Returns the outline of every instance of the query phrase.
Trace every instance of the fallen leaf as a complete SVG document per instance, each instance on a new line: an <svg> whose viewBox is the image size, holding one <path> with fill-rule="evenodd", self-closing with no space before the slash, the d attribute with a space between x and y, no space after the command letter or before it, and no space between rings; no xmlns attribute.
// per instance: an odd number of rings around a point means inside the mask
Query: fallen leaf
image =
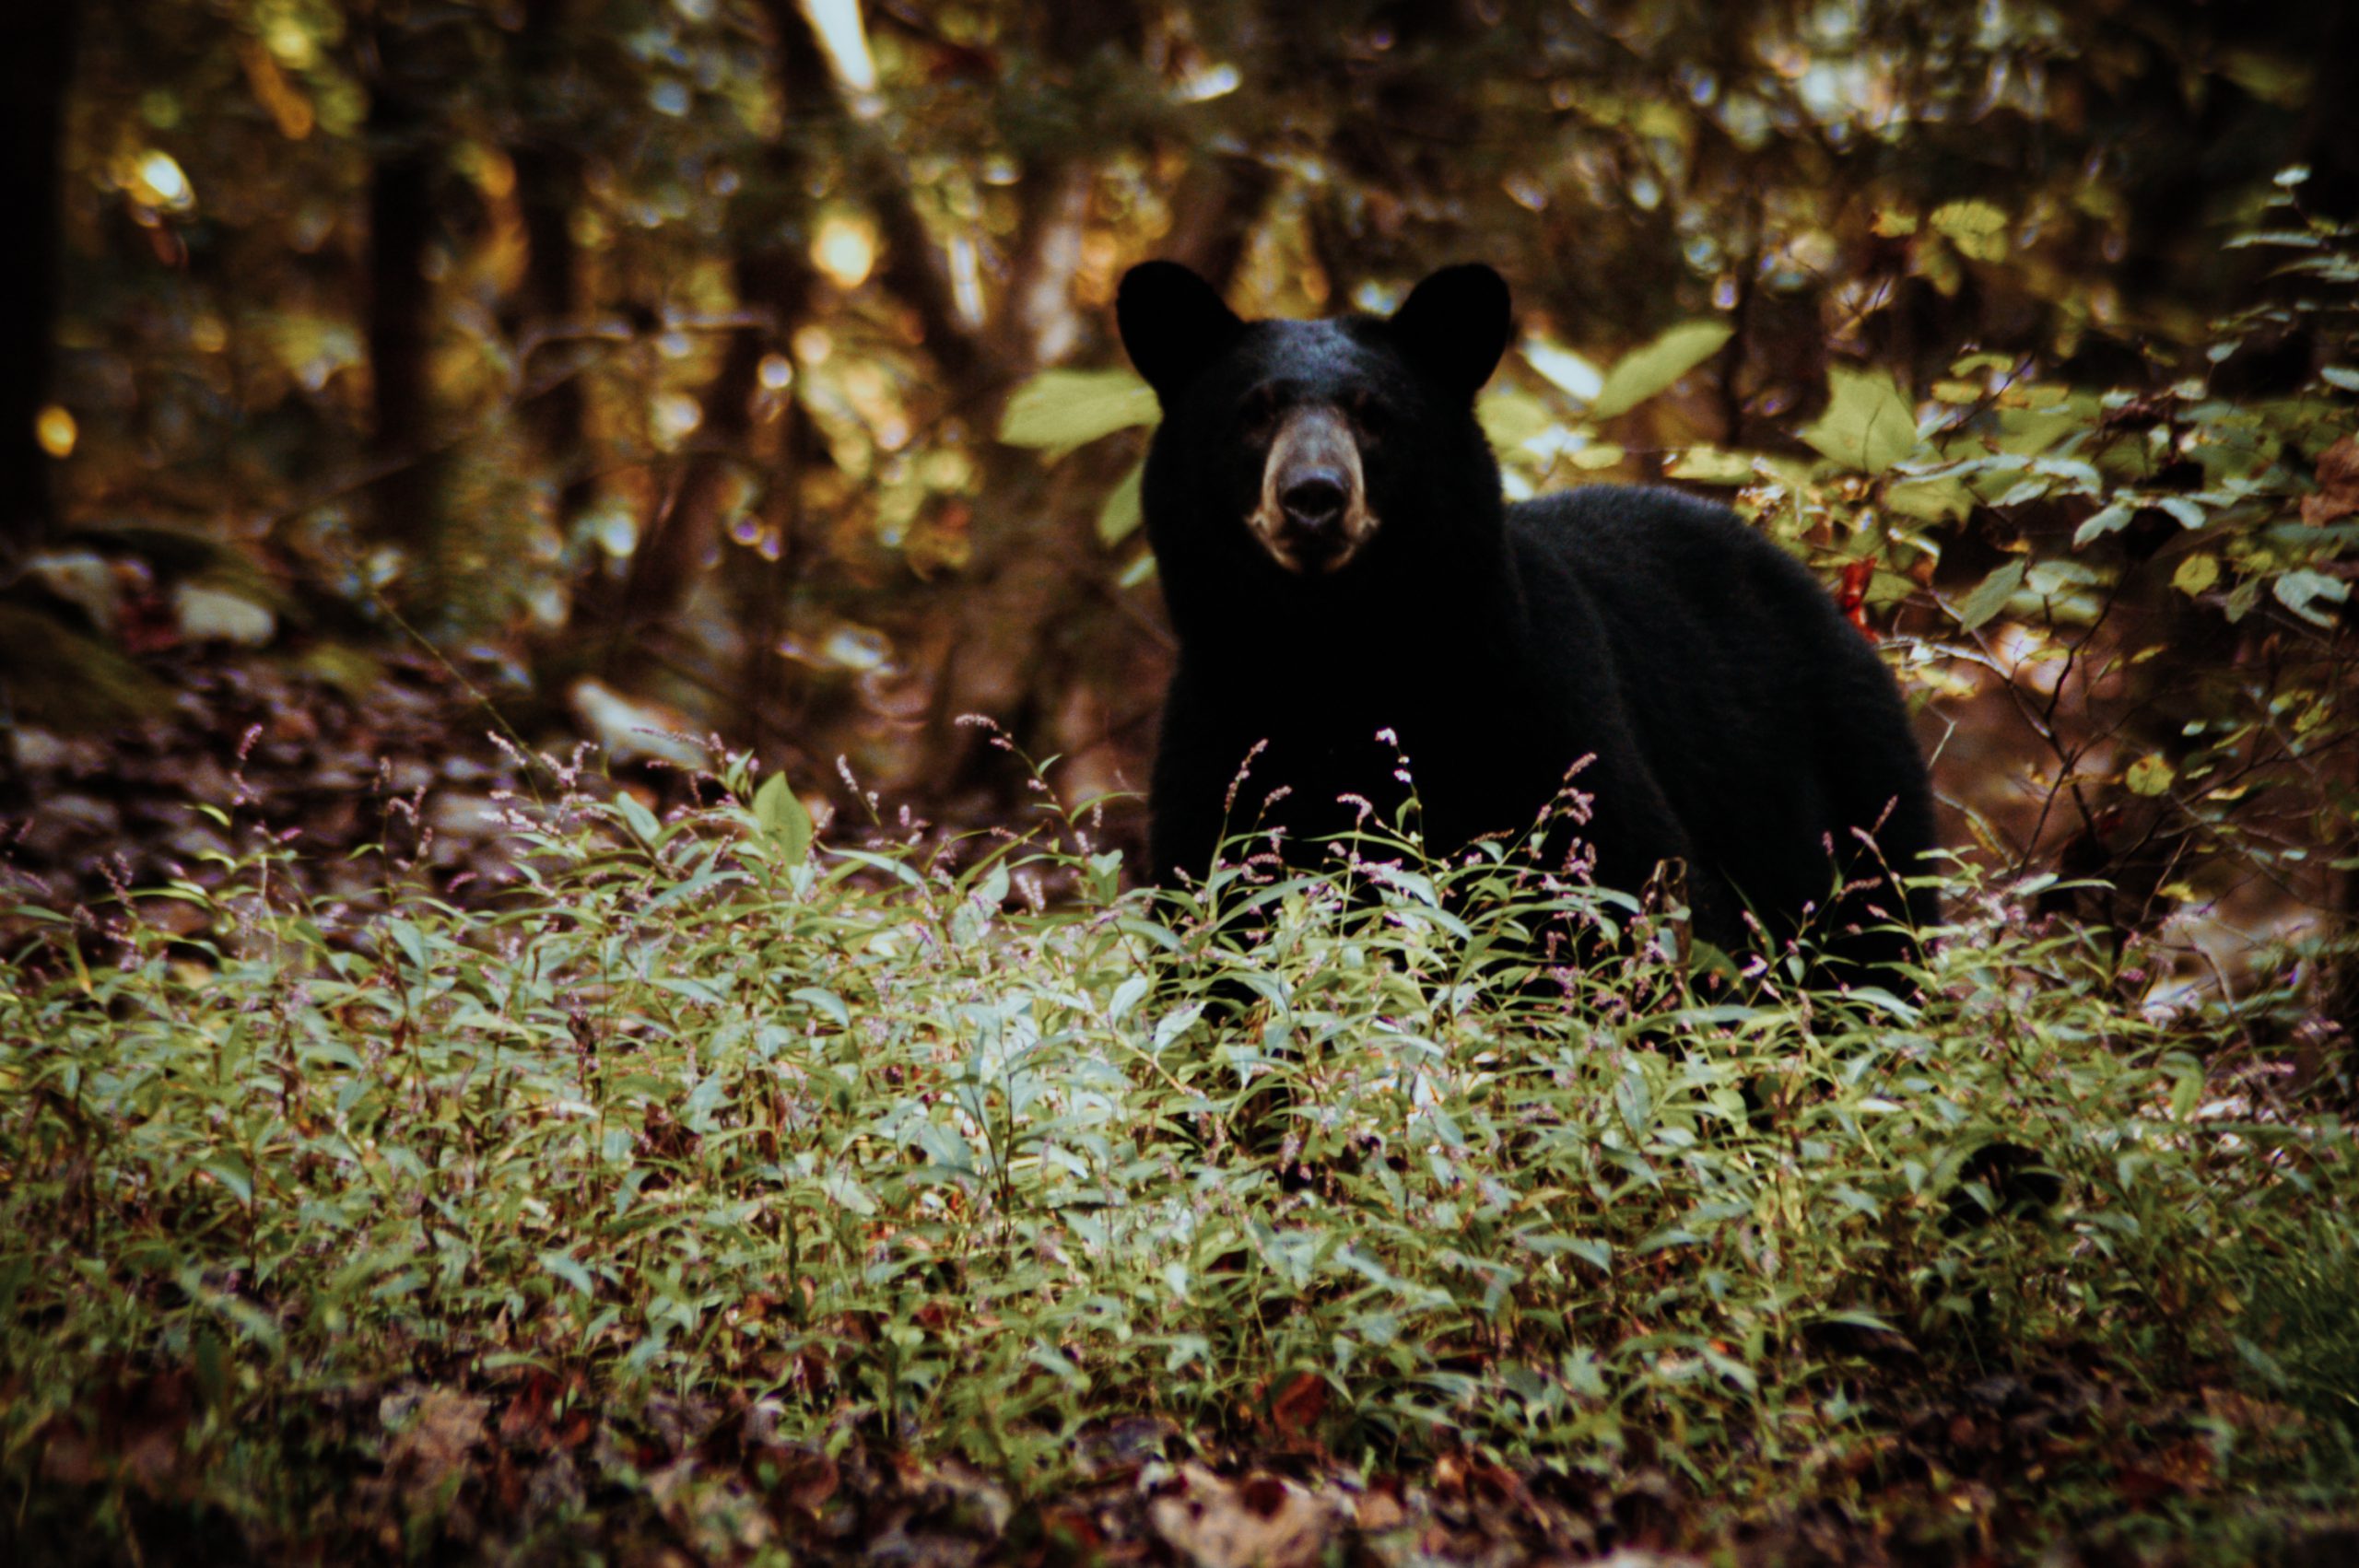
<svg viewBox="0 0 2359 1568"><path fill-rule="evenodd" d="M1264 1472L1233 1484L1200 1465L1182 1465L1178 1486L1153 1500L1147 1512L1151 1529L1174 1552L1195 1568L1307 1568L1320 1562L1343 1524L1338 1508L1297 1483Z"/></svg>
<svg viewBox="0 0 2359 1568"><path fill-rule="evenodd" d="M499 1437L504 1444L545 1445L550 1437L549 1424L559 1383L548 1372L533 1373L501 1414L497 1428Z"/></svg>
<svg viewBox="0 0 2359 1568"><path fill-rule="evenodd" d="M2305 523L2318 527L2359 511L2359 440L2347 435L2326 449L2318 461L2315 472L2318 491L2303 498L2299 512Z"/></svg>
<svg viewBox="0 0 2359 1568"><path fill-rule="evenodd" d="M433 1498L467 1461L470 1449L484 1438L488 1399L440 1387L390 1395L380 1404L381 1419L393 1433L386 1453L386 1471L413 1501Z"/></svg>
<svg viewBox="0 0 2359 1568"><path fill-rule="evenodd" d="M1290 1442L1300 1442L1309 1437L1328 1407L1328 1388L1324 1379L1314 1373L1301 1372L1289 1380L1272 1402L1272 1420L1281 1436Z"/></svg>

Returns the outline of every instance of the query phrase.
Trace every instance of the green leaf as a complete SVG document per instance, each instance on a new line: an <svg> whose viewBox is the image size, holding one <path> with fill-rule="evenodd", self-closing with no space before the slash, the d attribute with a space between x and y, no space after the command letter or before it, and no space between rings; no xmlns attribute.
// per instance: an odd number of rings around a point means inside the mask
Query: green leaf
<svg viewBox="0 0 2359 1568"><path fill-rule="evenodd" d="M235 591L191 581L180 584L173 591L173 609L182 637L194 641L220 640L246 647L265 647L276 634L276 617L269 608Z"/></svg>
<svg viewBox="0 0 2359 1568"><path fill-rule="evenodd" d="M1559 345L1534 337L1526 339L1520 349L1524 359L1543 377L1569 395L1584 403L1593 402L1603 387L1603 375L1585 357Z"/></svg>
<svg viewBox="0 0 2359 1568"><path fill-rule="evenodd" d="M999 439L1013 446L1060 451L1071 449L1123 428L1154 424L1159 419L1159 407L1152 389L1128 369L1084 371L1054 369L1041 372L1018 387L1010 398L1000 426Z"/></svg>
<svg viewBox="0 0 2359 1568"><path fill-rule="evenodd" d="M1607 418L1619 415L1669 388L1688 371L1719 351L1734 333L1731 324L1713 320L1699 320L1678 324L1618 360L1606 376L1590 412L1594 418Z"/></svg>
<svg viewBox="0 0 2359 1568"><path fill-rule="evenodd" d="M784 774L775 774L757 790L752 805L753 813L766 833L780 845L785 858L792 862L805 858L814 837L814 822L807 809L788 785Z"/></svg>
<svg viewBox="0 0 2359 1568"><path fill-rule="evenodd" d="M1103 544L1113 546L1136 531L1144 521L1141 497L1144 465L1143 461L1134 465L1109 495L1101 507L1097 522L1097 536Z"/></svg>
<svg viewBox="0 0 2359 1568"><path fill-rule="evenodd" d="M2285 572L2271 584L2271 591L2281 603L2305 620L2325 628L2334 626L2334 614L2316 605L2320 599L2338 605L2349 600L2350 583L2307 568Z"/></svg>
<svg viewBox="0 0 2359 1568"><path fill-rule="evenodd" d="M1125 978L1117 988L1108 1004L1107 1016L1109 1024L1119 1024L1136 1003L1145 996L1151 988L1151 981L1144 975L1133 975Z"/></svg>
<svg viewBox="0 0 2359 1568"><path fill-rule="evenodd" d="M1967 630L1976 629L1997 615L2022 584L2027 568L2025 561L2018 559L2008 562L1991 572L1961 602L1956 612L1961 627Z"/></svg>
<svg viewBox="0 0 2359 1568"><path fill-rule="evenodd" d="M227 1188L242 1203L251 1204L253 1199L252 1179L243 1162L233 1153L224 1153L200 1162L199 1167Z"/></svg>
<svg viewBox="0 0 2359 1568"><path fill-rule="evenodd" d="M2116 501L2092 515L2080 525L2073 537L2073 547L2080 548L2099 537L2125 527L2134 516L2136 507L2128 501Z"/></svg>
<svg viewBox="0 0 2359 1568"><path fill-rule="evenodd" d="M816 987L802 987L792 989L789 996L804 1001L827 1016L840 1028L851 1028L851 1019L848 1006L839 995L831 990Z"/></svg>
<svg viewBox="0 0 2359 1568"><path fill-rule="evenodd" d="M592 1276L581 1263L563 1251L550 1250L540 1254L539 1259L545 1270L584 1295L595 1295L595 1282Z"/></svg>
<svg viewBox="0 0 2359 1568"><path fill-rule="evenodd" d="M421 972L430 967L423 935L410 920L395 918L386 919L382 929L411 964Z"/></svg>
<svg viewBox="0 0 2359 1568"><path fill-rule="evenodd" d="M2087 417L2073 409L2007 408L1998 410L1998 448L2002 451L2025 457L2044 452L2074 432L2086 427Z"/></svg>
<svg viewBox="0 0 2359 1568"><path fill-rule="evenodd" d="M1203 1014L1205 1006L1200 1002L1189 1002L1176 1009L1158 1022L1154 1033L1151 1049L1159 1055L1188 1031Z"/></svg>
<svg viewBox="0 0 2359 1568"><path fill-rule="evenodd" d="M1913 409L1887 371L1854 371L1839 367L1829 369L1830 401L1823 416L1801 432L1803 440L1826 457L1846 467L1868 474L1883 473L1907 457L1918 449L1919 439Z"/></svg>
<svg viewBox="0 0 2359 1568"><path fill-rule="evenodd" d="M877 1203L874 1195L851 1175L839 1168L827 1171L821 1175L819 1185L822 1191L834 1203L856 1215L870 1216L877 1212Z"/></svg>
<svg viewBox="0 0 2359 1568"><path fill-rule="evenodd" d="M663 836L661 822L649 808L626 789L615 797L617 811L631 832L643 844L651 848L658 845Z"/></svg>
<svg viewBox="0 0 2359 1568"><path fill-rule="evenodd" d="M1884 495L1887 507L1902 515L1930 521L1962 521L1970 514L1975 501L1964 482L1953 476L1900 482L1892 486Z"/></svg>

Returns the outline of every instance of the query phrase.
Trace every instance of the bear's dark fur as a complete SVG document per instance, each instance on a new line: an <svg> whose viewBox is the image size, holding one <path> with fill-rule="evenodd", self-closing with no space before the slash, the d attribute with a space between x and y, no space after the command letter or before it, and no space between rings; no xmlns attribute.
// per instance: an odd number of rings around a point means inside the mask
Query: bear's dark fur
<svg viewBox="0 0 2359 1568"><path fill-rule="evenodd" d="M1903 955L1903 938L1838 933L1896 919L1931 922L1931 896L1900 895L1879 868L1912 874L1934 838L1927 774L1892 675L1809 571L1725 509L1666 489L1602 486L1508 506L1473 404L1510 337L1508 289L1488 267L1455 266L1426 278L1391 318L1242 322L1187 268L1148 262L1123 278L1117 309L1124 344L1164 409L1142 482L1144 520L1180 646L1150 795L1153 872L1164 884L1205 874L1226 835L1278 825L1308 862L1320 853L1309 841L1352 826L1363 799L1388 823L1404 796L1391 734L1411 762L1427 848L1446 854L1481 835L1528 830L1579 761L1598 883L1637 891L1664 860L1683 862L1700 934L1726 947L1743 940L1747 906L1780 938L1804 920L1851 964L1877 967Z"/></svg>

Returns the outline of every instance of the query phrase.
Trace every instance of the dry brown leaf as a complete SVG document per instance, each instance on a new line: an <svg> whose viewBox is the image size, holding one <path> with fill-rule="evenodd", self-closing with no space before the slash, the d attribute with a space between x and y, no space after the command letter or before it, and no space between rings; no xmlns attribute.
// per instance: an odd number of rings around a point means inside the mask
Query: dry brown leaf
<svg viewBox="0 0 2359 1568"><path fill-rule="evenodd" d="M2347 435L2326 449L2318 459L2315 473L2318 492L2303 498L2300 514L2305 524L2321 526L2359 511L2359 441Z"/></svg>
<svg viewBox="0 0 2359 1568"><path fill-rule="evenodd" d="M1307 1568L1320 1562L1343 1522L1334 1504L1284 1478L1259 1472L1241 1482L1231 1482L1195 1464L1181 1466L1180 1485L1151 1502L1148 1521L1155 1534L1194 1568Z"/></svg>
<svg viewBox="0 0 2359 1568"><path fill-rule="evenodd" d="M1290 1443L1299 1443L1309 1436L1327 1410L1330 1390L1324 1379L1313 1372L1301 1372L1289 1380L1272 1403L1272 1421L1282 1438Z"/></svg>
<svg viewBox="0 0 2359 1568"><path fill-rule="evenodd" d="M381 1415L388 1427L399 1426L387 1449L386 1472L396 1479L404 1493L414 1499L432 1498L467 1461L469 1450L484 1438L489 1400L446 1387L430 1387L418 1394L389 1396L381 1406Z"/></svg>

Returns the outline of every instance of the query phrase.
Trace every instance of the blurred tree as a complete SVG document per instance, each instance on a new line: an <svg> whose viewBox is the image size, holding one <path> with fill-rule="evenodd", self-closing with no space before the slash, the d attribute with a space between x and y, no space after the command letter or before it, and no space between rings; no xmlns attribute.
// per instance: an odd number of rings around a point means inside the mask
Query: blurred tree
<svg viewBox="0 0 2359 1568"><path fill-rule="evenodd" d="M996 41L1010 54L1002 66L1031 88L1005 127L1015 209L1006 249L1005 285L980 328L962 331L959 320L929 320L929 336L957 339L966 364L949 394L951 404L989 418L1015 380L1070 355L1084 339L1073 290L1083 263L1095 189L1108 159L1136 148L1143 105L1154 93L1141 61L1144 19L1135 5L1097 0L1055 0L1025 10L1024 23ZM938 788L972 787L984 732L959 721L969 713L990 717L1019 735L1035 735L1070 664L1050 655L1048 631L1089 594L1088 577L1074 567L1090 556L1086 510L1044 506L1042 477L1027 457L995 448L983 457L983 494L967 584L957 598L955 626L943 643L923 772ZM903 234L897 245L921 252L932 271L933 246L923 235ZM922 42L942 42L894 13Z"/></svg>
<svg viewBox="0 0 2359 1568"><path fill-rule="evenodd" d="M762 0L757 9L769 64L769 84L781 131L734 152L733 177L741 182L727 210L732 290L746 319L727 330L719 369L700 392L700 440L685 463L676 487L633 557L617 631L623 638L669 619L729 523L750 514L745 499L766 487L751 441L766 362L775 376L792 377L792 335L808 316L818 275L810 258L812 184L823 165L810 155L827 141L837 109L823 53L801 9L790 0ZM767 485L790 491L800 482L792 468L769 468ZM737 542L749 549L765 544L757 531ZM780 414L792 417L793 404L784 403ZM765 556L783 547L774 537Z"/></svg>
<svg viewBox="0 0 2359 1568"><path fill-rule="evenodd" d="M772 84L783 129L751 159L754 194L736 207L734 292L756 320L736 331L707 398L717 443L744 456L761 423L770 426L765 474L745 477L746 489L761 501L732 532L745 569L736 576L735 609L745 630L737 703L750 740L758 744L777 738L772 720L789 699L776 648L786 624L785 609L805 547L801 500L807 466L821 455L801 401L782 393L795 376L793 336L812 318L822 284L812 256L811 192L824 161L813 155L831 142L841 115L822 50L802 9L791 0L763 0ZM693 497L697 527L715 534L721 528L715 498L727 474L710 462Z"/></svg>
<svg viewBox="0 0 2359 1568"><path fill-rule="evenodd" d="M430 57L405 0L355 0L361 78L369 91L365 335L371 392L371 451L380 471L374 493L373 531L379 542L406 546L414 556L432 547L440 501L428 439L432 429L428 354L433 333L433 289L428 275L428 254L438 227L437 174L446 154L445 126L436 111Z"/></svg>
<svg viewBox="0 0 2359 1568"><path fill-rule="evenodd" d="M569 529L590 499L587 401L581 348L585 313L580 252L573 234L574 216L584 195L583 104L591 87L577 54L580 39L579 0L525 0L509 86L512 95L511 156L527 252L522 278L510 303L504 324L516 345L515 378L526 399L525 424L554 486L554 519L559 530Z"/></svg>
<svg viewBox="0 0 2359 1568"><path fill-rule="evenodd" d="M44 446L38 425L50 398L57 311L63 139L82 6L75 0L16 0L0 14L0 208L14 215L18 235L0 268L0 564L47 536L53 524L52 451ZM71 447L53 431L50 444Z"/></svg>

